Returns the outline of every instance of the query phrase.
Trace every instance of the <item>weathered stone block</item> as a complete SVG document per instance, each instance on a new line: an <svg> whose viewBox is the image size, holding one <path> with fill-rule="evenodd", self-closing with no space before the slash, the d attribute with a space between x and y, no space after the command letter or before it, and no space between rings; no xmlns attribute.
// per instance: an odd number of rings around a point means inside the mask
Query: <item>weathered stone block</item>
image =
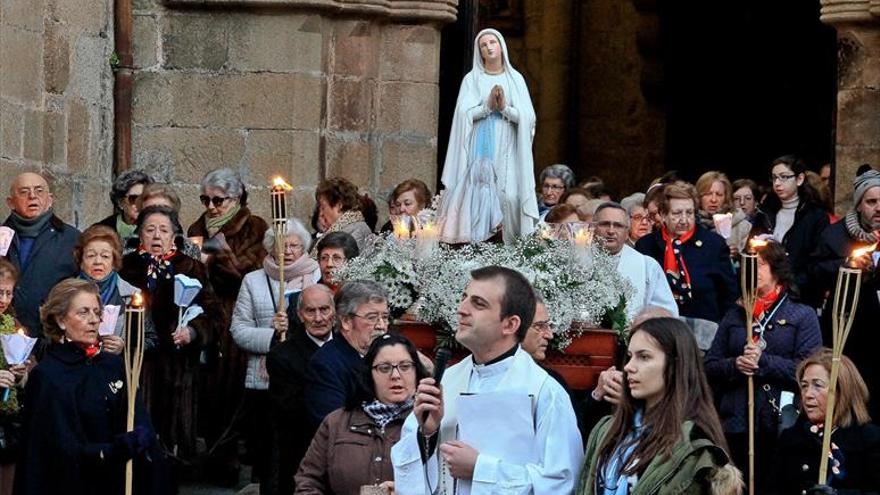
<svg viewBox="0 0 880 495"><path fill-rule="evenodd" d="M43 23L43 16L45 8L45 0L0 0L0 10L2 10L2 15L0 19L4 29L8 26L14 26L37 33L42 31Z"/></svg>
<svg viewBox="0 0 880 495"><path fill-rule="evenodd" d="M378 27L372 23L365 21L339 21L334 23L333 28L332 61L330 72L335 75L368 78L375 78L378 73L377 68L379 64L379 44Z"/></svg>
<svg viewBox="0 0 880 495"><path fill-rule="evenodd" d="M317 131L285 131L267 130L265 131L252 131L248 134L245 161L249 166L247 175L249 183L267 187L273 177L279 174L294 186L315 186L319 180L319 157L320 137Z"/></svg>
<svg viewBox="0 0 880 495"><path fill-rule="evenodd" d="M46 91L53 93L63 93L67 87L70 74L70 53L67 30L58 21L46 20L44 28L44 46L43 55L45 86Z"/></svg>
<svg viewBox="0 0 880 495"><path fill-rule="evenodd" d="M333 79L329 85L329 92L328 125L330 129L353 132L366 132L370 130L374 107L373 100L373 95L375 88L375 82L367 80L349 80Z"/></svg>
<svg viewBox="0 0 880 495"><path fill-rule="evenodd" d="M41 69L42 65L42 39L39 33L8 26L3 26L2 31L2 42L0 42L0 83L4 96L20 103L35 106L39 104L42 81Z"/></svg>
<svg viewBox="0 0 880 495"><path fill-rule="evenodd" d="M230 21L228 63L230 69L244 71L301 72L319 73L323 67L323 52L322 17L315 15L263 15L242 14L233 17Z"/></svg>
<svg viewBox="0 0 880 495"><path fill-rule="evenodd" d="M378 120L378 128L381 132L408 134L426 137L435 136L437 131L437 121L438 89L436 84L404 82L379 83Z"/></svg>
<svg viewBox="0 0 880 495"><path fill-rule="evenodd" d="M112 2L94 0L86 1L56 0L48 0L48 9L52 17L70 26L78 32L93 36L98 36L112 31Z"/></svg>
<svg viewBox="0 0 880 495"><path fill-rule="evenodd" d="M229 26L225 17L199 14L176 14L166 16L163 21L162 32L165 67L175 69L196 69L217 70L223 67L227 58L227 52L226 31Z"/></svg>
<svg viewBox="0 0 880 495"><path fill-rule="evenodd" d="M880 136L880 97L880 89L867 89L839 90L837 97L837 129L836 136L838 145L845 146L859 146L876 145Z"/></svg>
<svg viewBox="0 0 880 495"><path fill-rule="evenodd" d="M384 139L381 148L381 170L379 187L383 190L389 190L394 188L396 184L407 178L415 178L424 181L433 191L436 180L436 143L428 140L414 140L404 139L400 140Z"/></svg>
<svg viewBox="0 0 880 495"><path fill-rule="evenodd" d="M23 119L23 111L19 106L5 100L0 100L0 157L18 159L22 157Z"/></svg>
<svg viewBox="0 0 880 495"><path fill-rule="evenodd" d="M240 131L212 129L148 128L134 128L133 145L133 161L136 167L147 169L167 167L172 171L174 181L193 184L199 183L206 172L213 169L224 167L238 168L244 158L245 144L244 134Z"/></svg>
<svg viewBox="0 0 880 495"><path fill-rule="evenodd" d="M67 164L69 169L73 171L81 171L87 168L91 162L89 152L89 147L91 135L91 120L88 107L83 101L76 99L71 99L68 105L67 132Z"/></svg>
<svg viewBox="0 0 880 495"><path fill-rule="evenodd" d="M24 125L24 150L23 154L25 158L41 162L59 164L64 162L65 128L65 120L63 114L29 110L25 112Z"/></svg>
<svg viewBox="0 0 880 495"><path fill-rule="evenodd" d="M326 177L343 177L362 187L369 187L373 181L373 172L372 151L370 143L363 140L345 139L338 137L327 137L326 142Z"/></svg>
<svg viewBox="0 0 880 495"><path fill-rule="evenodd" d="M382 45L380 67L380 79L385 80L400 80L436 83L439 77L439 62L440 34L438 29L433 26L387 25L382 28Z"/></svg>
<svg viewBox="0 0 880 495"><path fill-rule="evenodd" d="M67 90L65 94L76 96L97 107L111 108L112 99L112 73L108 62L112 49L112 43L109 39L98 36L79 35L74 42L70 79Z"/></svg>
<svg viewBox="0 0 880 495"><path fill-rule="evenodd" d="M133 16L133 36L132 49L134 66L140 68L146 68L155 66L158 61L158 48L159 24L155 15L149 14Z"/></svg>

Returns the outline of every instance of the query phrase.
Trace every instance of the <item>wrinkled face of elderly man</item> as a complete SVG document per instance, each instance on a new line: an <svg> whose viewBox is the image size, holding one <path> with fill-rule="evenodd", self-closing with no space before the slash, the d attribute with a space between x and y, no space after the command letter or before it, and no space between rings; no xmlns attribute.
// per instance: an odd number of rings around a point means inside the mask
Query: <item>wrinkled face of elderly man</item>
<svg viewBox="0 0 880 495"><path fill-rule="evenodd" d="M47 181L41 176L35 173L22 173L13 182L10 188L10 194L7 200L7 206L20 216L26 219L34 219L47 212L52 207L54 200L49 188Z"/></svg>

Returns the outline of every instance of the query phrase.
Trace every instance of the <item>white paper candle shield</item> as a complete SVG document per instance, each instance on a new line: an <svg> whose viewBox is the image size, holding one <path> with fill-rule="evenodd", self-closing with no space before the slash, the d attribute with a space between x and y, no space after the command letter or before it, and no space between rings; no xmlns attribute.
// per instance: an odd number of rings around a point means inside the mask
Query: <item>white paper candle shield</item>
<svg viewBox="0 0 880 495"><path fill-rule="evenodd" d="M6 226L0 226L0 256L6 256L10 247L15 233L14 230Z"/></svg>
<svg viewBox="0 0 880 495"><path fill-rule="evenodd" d="M117 321L120 311L120 306L116 305L105 305L103 309L102 320L98 330L99 336L105 336L114 335Z"/></svg>
<svg viewBox="0 0 880 495"><path fill-rule="evenodd" d="M30 354L37 340L37 339L26 336L23 332L20 333L8 334L0 335L0 344L2 344L4 355L9 365L19 365L24 363Z"/></svg>
<svg viewBox="0 0 880 495"><path fill-rule="evenodd" d="M196 279L180 274L175 275L174 292L174 301L177 306L183 308L188 307L199 293L202 288L201 283Z"/></svg>

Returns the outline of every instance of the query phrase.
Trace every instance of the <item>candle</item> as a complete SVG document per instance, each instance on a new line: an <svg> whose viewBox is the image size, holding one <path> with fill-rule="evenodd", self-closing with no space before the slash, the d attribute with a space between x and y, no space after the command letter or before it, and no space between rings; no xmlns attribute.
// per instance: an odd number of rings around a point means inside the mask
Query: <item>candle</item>
<svg viewBox="0 0 880 495"><path fill-rule="evenodd" d="M292 190L292 186L285 181L282 177L277 176L272 179L271 194L271 209L273 222L277 223L287 219L286 204L286 192Z"/></svg>
<svg viewBox="0 0 880 495"><path fill-rule="evenodd" d="M417 241L416 249L417 251L417 256L422 259L430 255L439 246L438 241L438 232L436 226L431 222L426 222L416 231Z"/></svg>
<svg viewBox="0 0 880 495"><path fill-rule="evenodd" d="M409 227L405 219L401 217L396 217L392 222L394 235L396 239L400 240L408 238L412 235Z"/></svg>
<svg viewBox="0 0 880 495"><path fill-rule="evenodd" d="M137 292L132 296L131 304L126 307L125 342L123 349L124 364L127 389L127 414L126 431L133 431L134 425L136 400L144 354L144 300L141 292ZM133 484L133 467L132 460L126 461L125 494L131 495ZM134 339L131 334L135 333Z"/></svg>

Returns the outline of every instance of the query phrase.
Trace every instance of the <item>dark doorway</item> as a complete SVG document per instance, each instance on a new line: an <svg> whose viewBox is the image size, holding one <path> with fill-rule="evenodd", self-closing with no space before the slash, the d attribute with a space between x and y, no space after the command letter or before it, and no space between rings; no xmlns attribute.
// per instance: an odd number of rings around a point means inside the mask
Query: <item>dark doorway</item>
<svg viewBox="0 0 880 495"><path fill-rule="evenodd" d="M835 98L836 94L836 39L834 29L819 22L819 1L791 0L702 1L696 0L668 0L659 2L661 56L665 74L667 125L667 169L678 169L686 179L693 180L706 170L721 169L733 179L744 177L766 179L768 165L776 156L792 153L802 156L815 168L832 160Z"/></svg>

